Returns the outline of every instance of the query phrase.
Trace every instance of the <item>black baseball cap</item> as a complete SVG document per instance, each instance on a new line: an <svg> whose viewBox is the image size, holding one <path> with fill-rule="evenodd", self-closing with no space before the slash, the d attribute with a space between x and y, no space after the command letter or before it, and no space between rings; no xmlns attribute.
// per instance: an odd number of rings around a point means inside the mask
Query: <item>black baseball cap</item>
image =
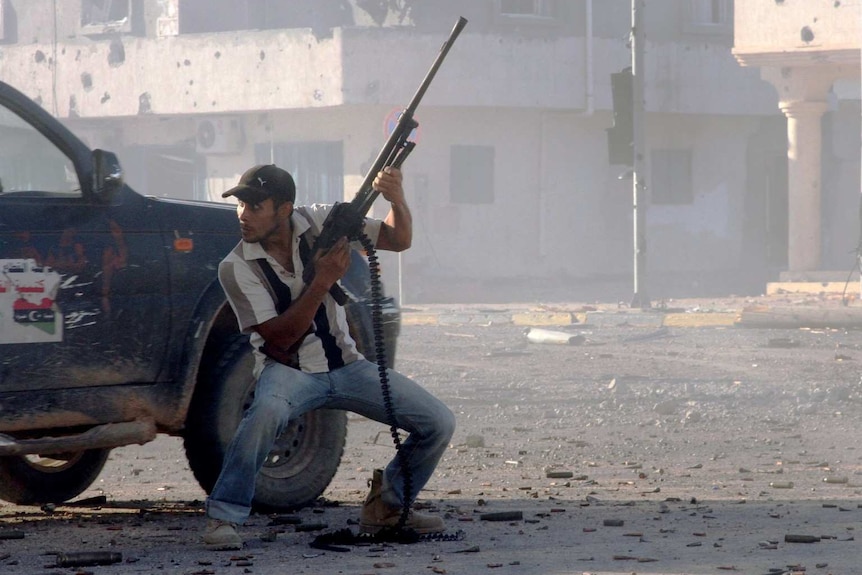
<svg viewBox="0 0 862 575"><path fill-rule="evenodd" d="M270 197L279 202L293 202L295 198L295 183L289 172L272 164L265 165L261 164L251 167L241 176L238 185L223 193L221 197L226 198L232 196L245 203L252 204L258 204Z"/></svg>

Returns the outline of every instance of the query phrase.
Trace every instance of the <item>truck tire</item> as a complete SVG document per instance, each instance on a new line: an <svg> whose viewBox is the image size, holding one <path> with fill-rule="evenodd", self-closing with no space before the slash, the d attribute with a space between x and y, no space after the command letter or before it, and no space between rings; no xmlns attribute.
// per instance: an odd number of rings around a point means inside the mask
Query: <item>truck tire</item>
<svg viewBox="0 0 862 575"><path fill-rule="evenodd" d="M337 471L343 453L347 431L347 416L343 410L314 410L293 421L277 441L257 477L253 507L259 511L289 511L304 507L312 503L323 493ZM253 398L254 382L252 375L253 359L247 336L236 336L224 346L222 351L205 360L188 415L184 437L184 446L191 470L202 488L209 494L217 480L228 444Z"/></svg>
<svg viewBox="0 0 862 575"><path fill-rule="evenodd" d="M97 478L104 466L111 450L107 449L94 449L74 453L45 456L32 455L0 457L0 499L19 505L35 505L47 503L60 503L70 500L85 491Z"/></svg>

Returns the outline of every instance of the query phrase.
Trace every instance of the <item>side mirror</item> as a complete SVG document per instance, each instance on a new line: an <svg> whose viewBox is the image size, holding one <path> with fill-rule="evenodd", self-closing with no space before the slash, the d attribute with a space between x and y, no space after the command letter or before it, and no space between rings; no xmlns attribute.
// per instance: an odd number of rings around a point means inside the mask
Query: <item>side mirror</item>
<svg viewBox="0 0 862 575"><path fill-rule="evenodd" d="M93 189L95 197L100 201L107 203L111 201L115 194L123 187L124 183L123 172L116 154L99 149L95 149L92 153L94 169Z"/></svg>

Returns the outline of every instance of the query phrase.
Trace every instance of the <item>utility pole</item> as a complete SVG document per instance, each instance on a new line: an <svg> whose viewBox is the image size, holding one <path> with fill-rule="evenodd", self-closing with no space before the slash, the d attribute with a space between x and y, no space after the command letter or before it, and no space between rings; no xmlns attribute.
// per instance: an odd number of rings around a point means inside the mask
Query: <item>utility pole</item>
<svg viewBox="0 0 862 575"><path fill-rule="evenodd" d="M631 38L633 117L633 174L634 270L633 299L630 307L647 308L651 307L645 284L646 272L646 188L644 112L644 78L645 74L644 57L645 37L643 23L643 12L645 0L632 0L632 31Z"/></svg>

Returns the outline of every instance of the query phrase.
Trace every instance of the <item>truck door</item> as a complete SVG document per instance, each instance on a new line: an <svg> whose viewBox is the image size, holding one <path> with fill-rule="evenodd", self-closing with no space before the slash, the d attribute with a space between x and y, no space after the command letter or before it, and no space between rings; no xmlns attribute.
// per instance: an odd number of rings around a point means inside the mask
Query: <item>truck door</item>
<svg viewBox="0 0 862 575"><path fill-rule="evenodd" d="M158 233L158 223L146 221L145 199L125 187L108 203L97 197L92 189L92 155L62 126L53 131L49 119L37 115L32 121L20 100L10 110L0 98L0 391L78 387L156 381L167 345L164 322L169 315L165 256Z"/></svg>

